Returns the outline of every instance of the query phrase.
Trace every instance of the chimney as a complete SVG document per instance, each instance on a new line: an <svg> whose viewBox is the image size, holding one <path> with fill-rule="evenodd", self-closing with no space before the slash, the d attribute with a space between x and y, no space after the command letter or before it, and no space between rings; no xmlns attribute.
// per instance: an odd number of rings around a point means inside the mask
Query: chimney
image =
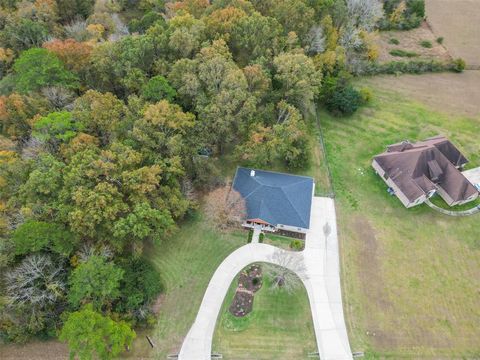
<svg viewBox="0 0 480 360"><path fill-rule="evenodd" d="M255 175L255 170L251 170L250 175L252 177L256 176Z"/></svg>

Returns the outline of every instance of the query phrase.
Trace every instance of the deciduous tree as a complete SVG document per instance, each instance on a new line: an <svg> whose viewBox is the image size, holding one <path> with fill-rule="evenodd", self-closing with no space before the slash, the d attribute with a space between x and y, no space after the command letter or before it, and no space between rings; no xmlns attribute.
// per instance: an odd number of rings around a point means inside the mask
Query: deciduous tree
<svg viewBox="0 0 480 360"><path fill-rule="evenodd" d="M228 185L226 185L210 192L207 197L205 205L205 214L216 228L223 230L233 227L239 226L246 216L246 208L245 201L239 193Z"/></svg>
<svg viewBox="0 0 480 360"><path fill-rule="evenodd" d="M111 304L111 302L120 296L119 285L123 277L124 271L111 262L108 262L102 257L94 255L73 270L69 280L70 288L68 295L68 300L72 306L77 307L83 304L91 303L93 308L100 311L103 306Z"/></svg>
<svg viewBox="0 0 480 360"><path fill-rule="evenodd" d="M282 53L273 60L276 70L275 79L280 82L282 95L290 103L299 107L305 111L313 101L318 92L321 79L321 74L317 71L313 62L309 57L301 53Z"/></svg>
<svg viewBox="0 0 480 360"><path fill-rule="evenodd" d="M111 93L102 93L92 90L88 90L84 95L75 101L72 114L74 119L81 124L87 132L97 137L103 145L108 144L111 139L115 137L120 129L120 124L125 112L125 107L122 101Z"/></svg>
<svg viewBox="0 0 480 360"><path fill-rule="evenodd" d="M21 93L27 93L33 91L39 90L43 87L50 86L62 86L66 88L74 88L78 85L76 76L72 73L65 69L64 64L52 53L45 49L39 48L34 48L24 52L15 62L13 66L15 74L15 88Z"/></svg>
<svg viewBox="0 0 480 360"><path fill-rule="evenodd" d="M108 317L96 312L90 304L78 311L74 312L69 315L60 333L59 339L68 343L71 359L78 357L81 360L90 360L97 357L103 360L114 359L124 350L126 346L130 346L136 335L134 331L123 321L116 322Z"/></svg>

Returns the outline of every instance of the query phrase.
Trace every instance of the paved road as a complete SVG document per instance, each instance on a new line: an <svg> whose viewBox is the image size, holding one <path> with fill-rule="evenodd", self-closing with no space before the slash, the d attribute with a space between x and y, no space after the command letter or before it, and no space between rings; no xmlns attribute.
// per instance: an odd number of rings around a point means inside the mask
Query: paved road
<svg viewBox="0 0 480 360"><path fill-rule="evenodd" d="M352 358L344 320L340 284L338 246L334 201L329 198L314 197L312 204L310 231L307 235L305 251L294 253L264 244L248 244L236 250L225 259L216 270L207 288L195 321L184 340L179 356L180 360L210 360L212 339L220 309L228 289L237 274L245 267L254 262L276 262L279 257L274 255L279 253L297 258L297 266L293 260L291 270L297 272L306 288L311 307L312 315L319 354L322 360L344 360ZM298 273L298 261L304 262L304 271Z"/></svg>

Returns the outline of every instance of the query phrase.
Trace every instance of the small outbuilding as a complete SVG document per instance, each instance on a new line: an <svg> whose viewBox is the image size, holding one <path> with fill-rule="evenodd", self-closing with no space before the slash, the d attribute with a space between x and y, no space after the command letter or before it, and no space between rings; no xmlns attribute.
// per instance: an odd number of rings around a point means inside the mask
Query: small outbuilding
<svg viewBox="0 0 480 360"><path fill-rule="evenodd" d="M464 155L444 136L436 136L419 142L413 143L406 141L388 146L385 152L374 157L372 165L376 172L393 191L403 204L408 208L421 204L428 198L437 193L451 206L462 204L475 200L480 194L474 185L462 174L461 170L468 161Z"/></svg>
<svg viewBox="0 0 480 360"><path fill-rule="evenodd" d="M232 185L234 190L238 191L244 199L246 204L247 216L242 226L249 228L259 227L263 230L273 232L280 231L288 233L306 234L310 226L310 218L312 199L314 192L314 182L311 177L301 176L275 172L239 167L237 171Z"/></svg>

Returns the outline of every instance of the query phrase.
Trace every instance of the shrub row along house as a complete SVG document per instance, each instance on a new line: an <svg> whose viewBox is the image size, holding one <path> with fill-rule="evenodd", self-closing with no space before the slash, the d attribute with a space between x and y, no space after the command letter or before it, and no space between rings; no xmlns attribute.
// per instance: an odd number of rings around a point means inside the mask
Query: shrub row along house
<svg viewBox="0 0 480 360"><path fill-rule="evenodd" d="M247 216L242 226L249 228L259 227L264 231L279 232L296 237L304 237L310 226L310 217L312 198L314 191L314 180L309 177L238 167L233 183L233 189L240 193L246 203Z"/></svg>
<svg viewBox="0 0 480 360"><path fill-rule="evenodd" d="M427 199L437 193L442 197L449 206L463 204L475 200L480 194L475 187L460 171L468 161L462 153L446 138L442 136L436 136L419 142L413 143L406 141L388 146L385 152L374 157L372 165L376 172L394 192L399 199L407 208L421 204Z"/></svg>

